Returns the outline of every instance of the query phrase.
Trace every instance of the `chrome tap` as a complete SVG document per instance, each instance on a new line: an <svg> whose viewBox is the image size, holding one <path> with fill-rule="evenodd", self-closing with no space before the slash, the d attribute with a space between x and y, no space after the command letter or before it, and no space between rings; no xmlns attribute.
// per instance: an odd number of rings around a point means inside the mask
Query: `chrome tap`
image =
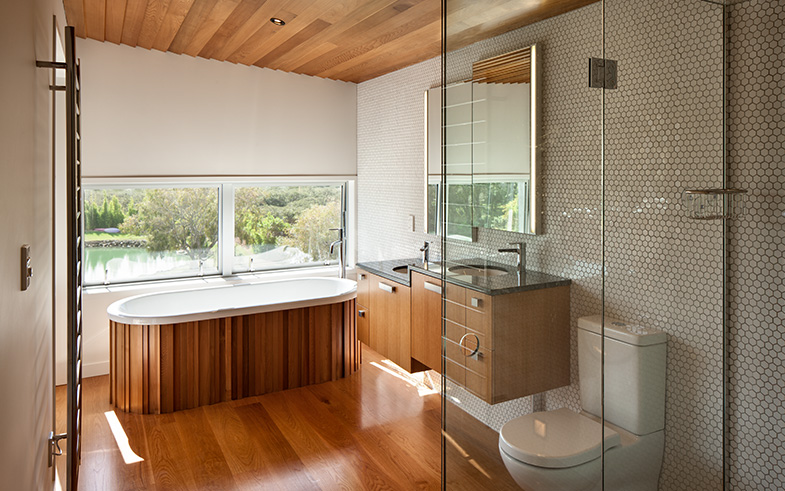
<svg viewBox="0 0 785 491"><path fill-rule="evenodd" d="M339 231L339 239L331 243L329 253L332 255L334 252L336 244L339 247L338 256L340 272L340 278L346 278L346 267L344 255L345 247L345 243L344 230L341 226L340 228L334 228L329 230L334 231Z"/></svg>
<svg viewBox="0 0 785 491"><path fill-rule="evenodd" d="M422 254L422 258L423 266L427 268L427 266L429 262L429 254L430 250L431 242L427 241L425 241L423 245L419 250Z"/></svg>
<svg viewBox="0 0 785 491"><path fill-rule="evenodd" d="M507 253L517 253L517 262L516 266L520 278L525 274L526 266L526 244L523 242L511 242L510 245L515 245L515 248L506 248L498 249L498 252Z"/></svg>

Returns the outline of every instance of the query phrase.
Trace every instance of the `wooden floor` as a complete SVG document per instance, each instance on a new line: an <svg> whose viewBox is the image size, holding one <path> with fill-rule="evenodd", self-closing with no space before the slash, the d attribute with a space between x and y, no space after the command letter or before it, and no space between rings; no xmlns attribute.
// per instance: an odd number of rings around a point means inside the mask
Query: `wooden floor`
<svg viewBox="0 0 785 491"><path fill-rule="evenodd" d="M282 489L289 490L440 489L441 447L441 404L439 394L419 395L417 387L379 367L386 367L379 354L364 348L362 369L356 374L343 380L162 415L137 415L114 411L108 401L108 376L84 379L83 448L79 490L233 490ZM515 489L496 451L497 434L469 416L448 420L461 427L447 439L448 470L447 480L449 489ZM126 464L110 427L106 413L116 414L128 439L129 449L143 461ZM65 387L57 387L58 425L64 425ZM466 414L456 408L447 408L452 415ZM65 460L62 456L58 461L61 476Z"/></svg>

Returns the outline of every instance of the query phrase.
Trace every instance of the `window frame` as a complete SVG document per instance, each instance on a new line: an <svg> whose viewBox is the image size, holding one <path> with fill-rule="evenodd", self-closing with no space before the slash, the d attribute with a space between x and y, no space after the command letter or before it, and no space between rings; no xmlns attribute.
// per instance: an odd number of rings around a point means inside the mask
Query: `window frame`
<svg viewBox="0 0 785 491"><path fill-rule="evenodd" d="M348 267L354 267L356 255L355 231L356 227L356 176L185 176L181 177L83 177L81 198L84 203L85 191L89 190L179 188L218 188L218 222L217 273L183 276L164 276L152 279L119 281L85 284L85 288L104 288L110 286L142 285L176 281L189 281L205 278L234 278L245 275L254 276L312 269L320 273L336 268L336 265L313 265L276 268L244 272L233 272L235 229L234 189L238 187L269 186L341 186L343 191L342 218L345 241L345 257ZM82 265L86 264L87 249L85 247ZM81 216L83 227L86 216Z"/></svg>

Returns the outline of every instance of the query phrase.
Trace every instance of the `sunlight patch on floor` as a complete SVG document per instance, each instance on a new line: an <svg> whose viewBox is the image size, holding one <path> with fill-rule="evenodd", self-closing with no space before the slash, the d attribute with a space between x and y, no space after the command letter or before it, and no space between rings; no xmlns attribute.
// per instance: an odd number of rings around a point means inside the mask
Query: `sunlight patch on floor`
<svg viewBox="0 0 785 491"><path fill-rule="evenodd" d="M376 362L370 362L371 365L392 375L397 378L402 380L411 386L416 388L420 397L439 393L438 387L433 382L428 372L420 372L413 374L406 371L391 361L386 359L381 361L385 366Z"/></svg>
<svg viewBox="0 0 785 491"><path fill-rule="evenodd" d="M488 479L493 479L490 475L475 459L471 458L469 454L462 446L457 443L457 441L445 431L443 429L442 434L444 439L449 443L457 450L461 457L467 460L468 462Z"/></svg>
<svg viewBox="0 0 785 491"><path fill-rule="evenodd" d="M124 461L127 464L137 463L143 461L144 459L137 455L131 448L128 441L128 438L115 412L113 411L108 411L104 413Z"/></svg>
<svg viewBox="0 0 785 491"><path fill-rule="evenodd" d="M62 485L60 479L59 473L56 467L55 468L55 476L54 480L53 491L63 491Z"/></svg>

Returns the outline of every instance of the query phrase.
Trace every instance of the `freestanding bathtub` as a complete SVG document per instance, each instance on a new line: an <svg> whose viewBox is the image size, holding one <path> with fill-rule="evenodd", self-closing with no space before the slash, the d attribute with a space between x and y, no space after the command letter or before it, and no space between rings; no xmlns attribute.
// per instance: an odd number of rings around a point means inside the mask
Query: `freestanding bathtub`
<svg viewBox="0 0 785 491"><path fill-rule="evenodd" d="M261 283L226 286L139 295L113 303L107 310L110 321L110 402L119 409L137 413L164 413L333 380L347 376L359 369L360 353L355 320L356 282L335 278L302 278Z"/></svg>

